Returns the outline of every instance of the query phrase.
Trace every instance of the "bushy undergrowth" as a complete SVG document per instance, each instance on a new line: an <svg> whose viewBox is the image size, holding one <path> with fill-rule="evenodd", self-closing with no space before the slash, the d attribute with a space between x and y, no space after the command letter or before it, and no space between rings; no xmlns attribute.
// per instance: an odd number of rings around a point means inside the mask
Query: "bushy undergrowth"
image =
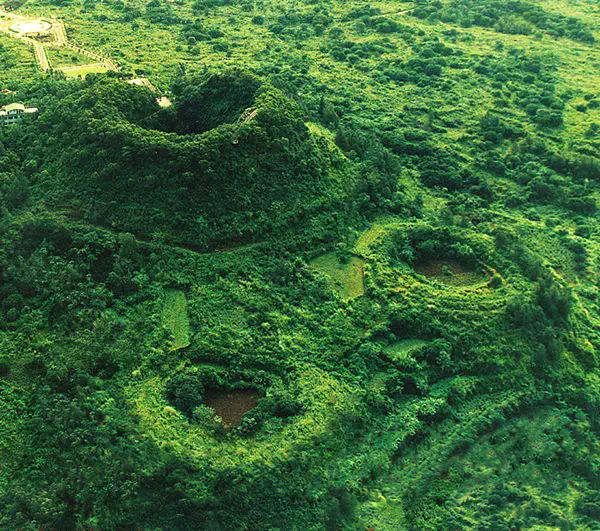
<svg viewBox="0 0 600 531"><path fill-rule="evenodd" d="M20 99L40 108L37 118L0 131L0 525L8 529L132 528L153 529L303 529L594 528L599 517L600 337L598 185L600 181L597 10L591 3L471 0L366 3L330 1L57 2L32 0L21 7L66 18L68 30L120 61L122 72L67 81L56 74L22 79L28 64L5 61L0 79L18 93L0 95L0 104ZM211 398L250 393L250 408L234 426L224 423L210 406ZM172 98L172 108L160 108L152 91L125 83L124 76L147 75ZM165 318L165 293L177 293L177 300ZM0 52L14 53L12 40Z"/></svg>

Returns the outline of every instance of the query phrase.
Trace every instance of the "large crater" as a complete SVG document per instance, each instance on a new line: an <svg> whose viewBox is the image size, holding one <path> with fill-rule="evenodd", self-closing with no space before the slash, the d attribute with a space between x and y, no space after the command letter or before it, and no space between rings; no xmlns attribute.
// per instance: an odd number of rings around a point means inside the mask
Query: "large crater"
<svg viewBox="0 0 600 531"><path fill-rule="evenodd" d="M302 217L325 198L331 202L350 187L338 177L343 159L307 128L298 105L272 86L245 72L232 70L218 73L205 72L180 79L173 86L173 107L160 109L152 92L106 76L87 79L83 85L54 105L50 100L40 121L48 130L33 132L49 136L40 186L52 189L57 204L77 219L135 235L141 239L156 239L201 250L259 239ZM64 113L65 108L78 109L72 113Z"/></svg>
<svg viewBox="0 0 600 531"><path fill-rule="evenodd" d="M185 134L202 133L225 124L232 124L246 120L252 115L253 106L261 85L258 79L251 75L237 70L227 73L211 74L181 80L172 87L176 103L173 111L163 125L163 129Z"/></svg>

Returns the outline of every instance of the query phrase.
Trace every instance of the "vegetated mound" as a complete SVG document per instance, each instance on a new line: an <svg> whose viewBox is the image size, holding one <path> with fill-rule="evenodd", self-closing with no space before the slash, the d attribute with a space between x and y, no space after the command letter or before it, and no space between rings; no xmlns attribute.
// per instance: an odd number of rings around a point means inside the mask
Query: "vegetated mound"
<svg viewBox="0 0 600 531"><path fill-rule="evenodd" d="M45 145L36 157L43 162L37 186L39 195L76 219L133 233L140 238L155 238L200 249L238 241L251 241L292 221L298 222L345 196L351 185L346 159L320 138L311 135L304 123L297 105L279 91L248 74L234 71L218 75L205 73L184 78L175 87L176 98L172 109L159 109L152 92L105 77L92 78L65 96L60 103L46 97L40 118L24 130L36 136L36 146Z"/></svg>

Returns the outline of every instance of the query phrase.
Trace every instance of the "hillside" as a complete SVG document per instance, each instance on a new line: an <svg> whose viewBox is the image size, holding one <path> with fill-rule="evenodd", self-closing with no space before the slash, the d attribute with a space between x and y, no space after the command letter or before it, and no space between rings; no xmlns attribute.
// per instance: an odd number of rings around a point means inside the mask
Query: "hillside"
<svg viewBox="0 0 600 531"><path fill-rule="evenodd" d="M42 82L35 87L41 111L37 120L10 131L12 143L28 146L26 156L37 162L37 178L32 190L31 202L42 201L52 210L61 209L70 219L131 233L143 240L155 238L201 250L242 240L259 239L293 221L298 222L327 204L342 201L356 186L355 172L338 149L319 134L312 134L302 120L296 104L274 88L261 84L256 78L241 71L234 70L226 73L209 73L180 79L175 91L175 104L166 109L159 107L152 92L114 79L88 77L85 82Z"/></svg>
<svg viewBox="0 0 600 531"><path fill-rule="evenodd" d="M1 529L525 529L597 529L600 511L600 7L595 0L419 0L414 2L313 0L105 0L28 0L3 4L10 16L50 21L53 34L23 39L0 27L0 106L19 100L39 110L15 125L0 127L0 511ZM48 72L40 68L40 46L50 59Z"/></svg>

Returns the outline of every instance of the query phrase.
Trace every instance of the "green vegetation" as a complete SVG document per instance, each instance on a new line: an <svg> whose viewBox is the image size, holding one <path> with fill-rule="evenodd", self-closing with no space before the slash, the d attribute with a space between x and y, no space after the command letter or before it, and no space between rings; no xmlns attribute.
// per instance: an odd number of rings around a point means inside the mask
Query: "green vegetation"
<svg viewBox="0 0 600 531"><path fill-rule="evenodd" d="M63 19L69 40L119 64L120 71L87 74L83 60L62 49L50 50L50 62L82 69L40 73L29 46L0 33L0 106L19 100L40 110L0 133L0 529L366 529L596 529L600 518L600 71L600 6L592 0L417 0L410 2L340 0L158 0L146 1L30 0L4 4L20 13ZM146 77L158 91L125 83L131 77ZM159 107L159 95L167 95L174 105Z"/></svg>
<svg viewBox="0 0 600 531"><path fill-rule="evenodd" d="M63 67L59 71L67 78L84 78L90 74L104 73L108 71L107 67L103 65L99 64L84 64L76 65L70 64L69 66Z"/></svg>
<svg viewBox="0 0 600 531"><path fill-rule="evenodd" d="M48 60L53 68L59 68L65 66L79 66L85 64L90 63L90 59L74 51L67 48L48 48L47 51Z"/></svg>
<svg viewBox="0 0 600 531"><path fill-rule="evenodd" d="M14 39L7 36L3 33L0 33L0 87L11 89L16 88L18 79L27 79L35 76L37 68L34 57L29 48L19 43Z"/></svg>
<svg viewBox="0 0 600 531"><path fill-rule="evenodd" d="M427 341L419 339L402 339L386 347L385 352L392 360L404 360L409 359L412 353L427 345Z"/></svg>
<svg viewBox="0 0 600 531"><path fill-rule="evenodd" d="M364 263L360 258L353 256L340 258L334 253L329 253L316 258L310 262L311 266L328 276L334 288L345 301L360 296L364 294Z"/></svg>
<svg viewBox="0 0 600 531"><path fill-rule="evenodd" d="M179 290L166 290L164 297L162 316L162 320L163 324L171 333L173 337L173 343L171 348L174 350L189 346L190 342L190 326L187 311L187 303L185 293Z"/></svg>

